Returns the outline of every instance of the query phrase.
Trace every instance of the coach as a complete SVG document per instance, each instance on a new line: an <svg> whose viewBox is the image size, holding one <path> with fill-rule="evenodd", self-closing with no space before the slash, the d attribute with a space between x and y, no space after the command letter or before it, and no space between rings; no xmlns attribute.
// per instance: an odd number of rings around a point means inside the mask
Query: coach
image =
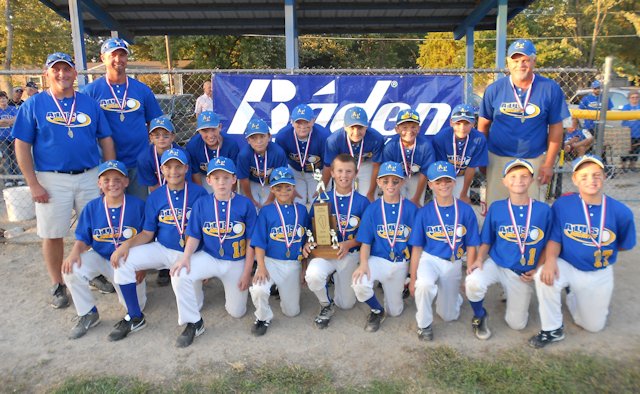
<svg viewBox="0 0 640 394"><path fill-rule="evenodd" d="M562 143L563 129L562 120L570 116L561 87L554 81L534 73L536 58L536 49L531 41L522 39L514 42L509 46L507 64L510 75L499 79L488 87L485 91L479 114L478 129L487 136L489 155L489 163L487 169L487 206L494 201L507 198L509 193L503 185L501 172L507 162L515 158L527 159L533 164L537 181L529 189L529 196L539 199L540 185L549 183L553 173L553 165Z"/></svg>
<svg viewBox="0 0 640 394"><path fill-rule="evenodd" d="M47 91L32 97L19 108L12 132L15 142L16 159L30 189L35 205L38 236L43 239L42 248L45 264L53 284L51 305L55 308L67 307L69 303L61 273L64 248L63 239L69 230L72 210L80 213L87 202L99 196L97 167L101 159L98 144L102 150L103 160L110 160L115 158L111 129L98 105L89 97L75 91L73 86L77 75L74 63L68 54L54 53L46 59L44 74L50 87Z"/></svg>

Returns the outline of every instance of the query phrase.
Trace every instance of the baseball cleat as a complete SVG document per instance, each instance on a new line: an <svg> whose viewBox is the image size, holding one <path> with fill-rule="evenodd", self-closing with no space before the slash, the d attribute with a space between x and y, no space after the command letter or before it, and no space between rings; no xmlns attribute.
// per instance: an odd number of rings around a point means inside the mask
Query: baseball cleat
<svg viewBox="0 0 640 394"><path fill-rule="evenodd" d="M50 304L54 309L58 309L65 308L69 306L69 300L68 296L66 292L66 285L58 283L52 287L51 291L52 299Z"/></svg>
<svg viewBox="0 0 640 394"><path fill-rule="evenodd" d="M114 293L115 289L113 285L102 275L100 275L89 281L89 286L99 291L100 293L105 294Z"/></svg>
<svg viewBox="0 0 640 394"><path fill-rule="evenodd" d="M85 335L90 328L97 326L100 322L99 312L90 312L82 316L78 316L78 321L76 325L72 329L69 336L69 339L77 339Z"/></svg>
<svg viewBox="0 0 640 394"><path fill-rule="evenodd" d="M270 323L269 321L256 320L253 326L251 331L254 336L262 336L266 333Z"/></svg>
<svg viewBox="0 0 640 394"><path fill-rule="evenodd" d="M542 348L551 343L563 340L565 337L563 327L562 325L561 327L555 330L547 331L542 330L536 335L530 338L529 345L534 348Z"/></svg>
<svg viewBox="0 0 640 394"><path fill-rule="evenodd" d="M320 312L315 319L315 324L317 328L322 329L327 328L330 322L331 318L335 312L333 303L326 306L322 306Z"/></svg>
<svg viewBox="0 0 640 394"><path fill-rule="evenodd" d="M418 328L417 332L418 336L418 340L419 339L423 341L432 341L433 339L433 334L432 325L427 326L429 327L423 328Z"/></svg>
<svg viewBox="0 0 640 394"><path fill-rule="evenodd" d="M158 270L158 274L156 282L158 286L164 287L165 286L169 285L171 282L170 274L169 273L169 269L161 269L163 270Z"/></svg>
<svg viewBox="0 0 640 394"><path fill-rule="evenodd" d="M472 320L472 328L474 333L477 338L482 340L486 340L490 338L492 333L488 326L488 314L485 310L485 315L480 318L474 316Z"/></svg>
<svg viewBox="0 0 640 394"><path fill-rule="evenodd" d="M108 339L111 341L118 341L125 338L129 333L134 332L141 330L146 327L146 321L143 313L140 317L131 318L128 314L114 326L116 328L109 334Z"/></svg>
<svg viewBox="0 0 640 394"><path fill-rule="evenodd" d="M205 329L202 317L198 322L194 323L188 323L182 333L177 339L176 343L176 347L180 348L184 348L190 346L193 342L194 338L204 333Z"/></svg>
<svg viewBox="0 0 640 394"><path fill-rule="evenodd" d="M377 332L380 327L381 323L385 320L386 316L385 311L383 310L377 313L373 312L372 310L368 318L367 323L365 327L365 331L370 332Z"/></svg>

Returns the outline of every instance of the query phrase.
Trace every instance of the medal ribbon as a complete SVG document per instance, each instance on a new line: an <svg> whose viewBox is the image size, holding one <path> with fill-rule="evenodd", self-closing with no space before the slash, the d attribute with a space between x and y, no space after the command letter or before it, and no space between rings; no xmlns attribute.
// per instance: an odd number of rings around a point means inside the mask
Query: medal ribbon
<svg viewBox="0 0 640 394"><path fill-rule="evenodd" d="M289 250L294 241L297 228L298 224L298 213L297 208L295 202L292 206L295 212L295 220L292 232L292 236L290 240L289 240L286 227L286 222L280 207L280 204L275 200L275 205L277 209L283 228L283 233L285 240L285 245Z"/></svg>
<svg viewBox="0 0 640 394"><path fill-rule="evenodd" d="M218 201L214 194L213 198L214 204L214 210L217 229L217 236L219 240L220 245L221 249L228 234L227 230L229 229L230 223L230 217L232 200L233 194L228 202L227 213L225 221L224 231L224 235L221 236L221 230L220 226L218 209L217 205Z"/></svg>
<svg viewBox="0 0 640 394"><path fill-rule="evenodd" d="M415 149L416 151L417 144L414 144L414 148L412 150L410 162L409 164L406 157L405 149L402 140L399 140L400 150L403 163L407 176L409 179L412 175L412 169L414 161Z"/></svg>
<svg viewBox="0 0 640 394"><path fill-rule="evenodd" d="M218 146L216 150L212 149L212 153L214 150L216 153L216 154L215 158L219 157L222 144L222 142L221 140L218 144ZM207 164L210 160L210 158L208 152L208 147L205 141L204 146L204 151L207 162Z"/></svg>
<svg viewBox="0 0 640 394"><path fill-rule="evenodd" d="M307 143L304 151L304 155L302 157L299 145L299 141L295 132L293 133L297 152L300 162L301 167L301 171L304 172L305 168L305 164L307 160L308 156L308 151L311 144L311 138L313 130L314 129L312 129L308 136L307 141Z"/></svg>
<svg viewBox="0 0 640 394"><path fill-rule="evenodd" d="M454 205L454 226L452 238L450 239L442 217L437 203L434 197L433 202L435 211L440 224L442 229L445 236L445 239L450 248L452 252L452 257L457 258L455 255L456 243L456 235L458 223L458 203L456 198L453 198L454 202L453 207Z"/></svg>
<svg viewBox="0 0 640 394"><path fill-rule="evenodd" d="M74 111L75 113L76 101L76 93L74 90L73 95L73 101L68 117L65 114L65 113L55 97L50 87L49 92L49 93L53 100L63 119L67 127L70 128L71 123L73 119Z"/></svg>
<svg viewBox="0 0 640 394"><path fill-rule="evenodd" d="M118 106L120 110L120 113L123 113L126 105L126 102L129 84L128 77L126 77L126 81L125 90L123 95L122 102L119 100L113 88L109 82L107 77L105 75L105 81L110 90L113 97L115 99Z"/></svg>
<svg viewBox="0 0 640 394"><path fill-rule="evenodd" d="M165 185L166 181L163 176L161 171L157 153L156 148L154 147L153 151L154 161L155 159L156 174L158 181L158 185L160 186Z"/></svg>
<svg viewBox="0 0 640 394"><path fill-rule="evenodd" d="M358 171L362 160L362 156L364 148L364 136L360 143L360 149L357 164L357 171ZM346 136L347 141L347 145L351 156L355 158L354 151L353 153L353 148L348 136Z"/></svg>
<svg viewBox="0 0 640 394"><path fill-rule="evenodd" d="M581 199L584 214L586 223L588 228L588 233L589 237L594 245L601 251L602 245L602 235L604 228L605 224L606 210L606 199L603 193L602 198L599 229L598 238L597 242L591 234L591 229L592 227L587 206L587 204Z"/></svg>
<svg viewBox="0 0 640 394"><path fill-rule="evenodd" d="M520 119L524 119L526 112L525 112L530 100L534 79L535 81L535 74L533 74L532 79L531 85L529 87L525 96L525 98L524 105L521 101L511 77L510 76L509 81L513 91L515 99L519 107L521 108L522 112L522 118Z"/></svg>
<svg viewBox="0 0 640 394"><path fill-rule="evenodd" d="M264 186L266 182L267 166L268 151L266 150L265 149L264 160L264 167L263 165L264 173L264 178L260 176L260 171L259 166L258 155L254 153L254 159L256 167L256 169L258 172L258 179L262 187L263 186Z"/></svg>
<svg viewBox="0 0 640 394"><path fill-rule="evenodd" d="M508 201L508 205L509 213L513 228L516 235L516 239L521 256L522 259L525 259L526 240L529 235L530 225L532 213L532 203L533 199L529 198L528 205L528 209L525 227L524 234L524 240L522 240L521 234L518 228L512 206L511 200L509 197Z"/></svg>
<svg viewBox="0 0 640 394"><path fill-rule="evenodd" d="M185 181L184 188L184 196L182 212L182 217L179 225L179 223L175 209L173 205L170 193L168 186L167 185L166 189L167 200L169 204L171 212L175 222L175 226L180 236L181 241L183 239L183 235L185 230L186 212L188 197L188 185Z"/></svg>
<svg viewBox="0 0 640 394"><path fill-rule="evenodd" d="M351 215L353 200L353 194L354 196L353 189L349 196L349 201L346 220L344 227L342 227L342 222L340 218L340 215L338 207L337 199L336 194L338 193L334 190L333 196L334 206L336 214L338 229L342 236L342 240L345 241L345 238L348 227L349 221Z"/></svg>
<svg viewBox="0 0 640 394"><path fill-rule="evenodd" d="M103 203L106 217L109 228L111 232L112 237L112 241L114 245L114 249L118 247L120 243L119 241L122 236L124 220L126 205L126 199L123 195L123 201L121 207L118 231L118 236L116 240L116 233L113 227L108 210L107 202L105 197L103 197Z"/></svg>
<svg viewBox="0 0 640 394"><path fill-rule="evenodd" d="M397 221L396 221L393 233L393 239L389 241L389 236L388 227L384 205L384 198L380 198L383 221L384 228L387 234L386 239L389 245L392 253L394 252L394 248L396 241L398 230L402 215L403 209L403 203L404 197L401 197L399 205Z"/></svg>
<svg viewBox="0 0 640 394"><path fill-rule="evenodd" d="M456 142L456 136L454 131L453 136L453 163L456 175L456 177L461 170L464 165L464 161L466 156L466 150L468 145L469 139L469 135L467 135L461 155L461 161L462 161L458 167L457 145Z"/></svg>

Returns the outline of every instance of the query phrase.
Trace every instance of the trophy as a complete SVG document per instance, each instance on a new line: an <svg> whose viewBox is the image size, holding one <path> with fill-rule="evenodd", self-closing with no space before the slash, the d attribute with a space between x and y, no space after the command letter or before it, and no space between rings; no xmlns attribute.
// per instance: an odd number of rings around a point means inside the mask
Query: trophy
<svg viewBox="0 0 640 394"><path fill-rule="evenodd" d="M312 222L312 235L307 237L311 248L310 258L321 257L327 259L333 259L337 258L338 241L336 227L337 225L335 217L331 215L329 201L325 186L322 180L322 175L320 169L314 169L314 178L318 183L316 190L318 194L318 202L313 203L314 215Z"/></svg>

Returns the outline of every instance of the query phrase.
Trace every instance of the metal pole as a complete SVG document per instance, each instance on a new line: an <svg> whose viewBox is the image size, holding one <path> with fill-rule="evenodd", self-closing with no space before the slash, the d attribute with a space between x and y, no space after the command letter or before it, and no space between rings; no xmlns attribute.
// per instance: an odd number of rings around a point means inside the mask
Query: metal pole
<svg viewBox="0 0 640 394"><path fill-rule="evenodd" d="M496 68L501 70L505 68L506 48L507 26L508 0L498 0L497 5L496 32ZM501 76L500 74L495 77Z"/></svg>
<svg viewBox="0 0 640 394"><path fill-rule="evenodd" d="M603 158L604 151L604 139L606 120L606 116L608 108L608 99L613 57L608 55L605 59L604 68L604 72L603 91L601 97L601 107L599 116L596 120L597 127L596 146L596 154Z"/></svg>
<svg viewBox="0 0 640 394"><path fill-rule="evenodd" d="M84 40L84 32L82 14L79 0L69 0L68 6L69 6L70 17L73 47L76 70L80 72L86 70L86 60ZM80 73L77 78L79 89L85 86L87 82L87 78L84 74Z"/></svg>
<svg viewBox="0 0 640 394"><path fill-rule="evenodd" d="M165 35L165 45L167 60L167 67L168 71L171 71L172 67L171 66L171 56L169 43L169 39L168 35ZM174 89L173 78L171 73L168 73L170 90L170 94L174 94Z"/></svg>
<svg viewBox="0 0 640 394"><path fill-rule="evenodd" d="M469 26L466 30L466 37L465 66L467 70L465 74L465 81L464 102L470 105L472 101L473 87L473 74L470 70L474 67L474 26Z"/></svg>

